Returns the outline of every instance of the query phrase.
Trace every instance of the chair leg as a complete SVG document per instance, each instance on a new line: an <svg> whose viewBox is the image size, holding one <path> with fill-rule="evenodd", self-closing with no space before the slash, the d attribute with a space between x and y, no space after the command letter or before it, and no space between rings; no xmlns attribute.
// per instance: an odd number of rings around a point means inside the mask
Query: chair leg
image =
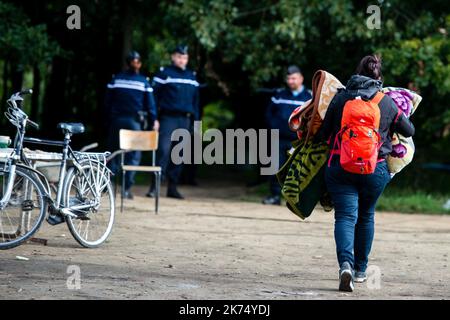
<svg viewBox="0 0 450 320"><path fill-rule="evenodd" d="M155 190L155 214L158 214L159 208L160 187L161 181L161 173L159 172L156 173Z"/></svg>
<svg viewBox="0 0 450 320"><path fill-rule="evenodd" d="M117 197L118 181L119 178L118 175L115 175L114 180L114 199L118 198Z"/></svg>
<svg viewBox="0 0 450 320"><path fill-rule="evenodd" d="M125 171L122 171L122 179L121 196L121 212L123 212L123 208L125 192Z"/></svg>
<svg viewBox="0 0 450 320"><path fill-rule="evenodd" d="M116 208L117 202L117 190L118 186L117 175L115 175L114 178L113 192L114 196L114 208Z"/></svg>

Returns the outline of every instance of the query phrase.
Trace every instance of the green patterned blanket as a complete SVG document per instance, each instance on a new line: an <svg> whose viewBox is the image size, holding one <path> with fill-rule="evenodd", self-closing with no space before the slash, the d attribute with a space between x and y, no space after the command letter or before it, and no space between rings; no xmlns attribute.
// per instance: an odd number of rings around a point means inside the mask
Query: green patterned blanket
<svg viewBox="0 0 450 320"><path fill-rule="evenodd" d="M322 196L326 191L324 176L324 172L327 161L329 148L326 143L313 143L311 140L307 142L303 140L294 142L294 150L287 161L277 174L277 178L282 187L282 193L287 202L287 206L291 211L302 219L309 217Z"/></svg>

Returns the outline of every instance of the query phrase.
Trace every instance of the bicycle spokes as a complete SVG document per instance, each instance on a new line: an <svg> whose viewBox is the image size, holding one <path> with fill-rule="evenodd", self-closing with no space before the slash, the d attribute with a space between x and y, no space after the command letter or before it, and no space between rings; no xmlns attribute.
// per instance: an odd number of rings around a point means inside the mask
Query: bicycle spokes
<svg viewBox="0 0 450 320"><path fill-rule="evenodd" d="M77 217L69 217L67 221L70 229L75 238L83 245L89 247L96 246L105 241L111 231L114 218L114 202L112 189L109 176L109 172L101 163L94 161L84 161L82 167L75 170L68 177L69 188L67 198L68 207Z"/></svg>
<svg viewBox="0 0 450 320"><path fill-rule="evenodd" d="M0 212L0 249L7 249L15 246L26 240L36 231L45 215L45 208L42 195L35 180L20 170L12 178L9 173L4 171L0 171L0 196L3 197L5 190L6 181L14 178L12 191L5 207Z"/></svg>

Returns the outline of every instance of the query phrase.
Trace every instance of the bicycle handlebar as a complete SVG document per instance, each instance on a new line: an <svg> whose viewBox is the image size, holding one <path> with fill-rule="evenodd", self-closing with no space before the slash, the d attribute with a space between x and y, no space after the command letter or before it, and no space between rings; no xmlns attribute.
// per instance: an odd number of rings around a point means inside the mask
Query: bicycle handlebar
<svg viewBox="0 0 450 320"><path fill-rule="evenodd" d="M22 120L26 120L26 123L38 130L39 129L39 125L35 122L29 119L28 117L21 109L23 99L22 95L30 95L34 92L33 91L32 89L27 89L16 93L12 95L8 102L11 106L12 107L11 111L8 111L9 115L9 117L7 113L7 118L15 125L17 126ZM23 119L21 120L18 119Z"/></svg>
<svg viewBox="0 0 450 320"><path fill-rule="evenodd" d="M29 119L27 119L27 123L33 127L37 130L39 130L40 127L39 124L38 124L35 122Z"/></svg>
<svg viewBox="0 0 450 320"><path fill-rule="evenodd" d="M34 92L33 91L32 89L27 89L25 90L24 90L20 92L19 91L19 95L30 95Z"/></svg>

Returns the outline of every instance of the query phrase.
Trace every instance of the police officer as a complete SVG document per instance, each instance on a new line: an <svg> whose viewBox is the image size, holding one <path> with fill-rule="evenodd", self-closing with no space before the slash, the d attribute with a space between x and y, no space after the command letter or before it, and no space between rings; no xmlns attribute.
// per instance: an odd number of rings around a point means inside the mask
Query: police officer
<svg viewBox="0 0 450 320"><path fill-rule="evenodd" d="M280 136L279 147L279 162L280 166L286 162L287 158L287 151L290 150L292 141L297 139L296 133L292 132L288 126L288 121L291 114L296 108L302 105L312 97L311 91L306 89L303 84L304 78L299 67L292 65L287 69L286 82L288 88L278 90L272 97L266 113L266 119L269 129L279 129ZM271 194L263 200L264 204L281 205L281 188L275 176L271 176L269 180L270 184L270 190Z"/></svg>
<svg viewBox="0 0 450 320"><path fill-rule="evenodd" d="M189 58L187 46L179 45L172 52L171 58L172 64L166 67L162 67L153 80L156 101L159 112L160 132L157 159L158 164L162 169L162 177L168 181L168 185L167 196L172 198L183 199L183 196L178 192L177 187L182 167L174 164L171 160L171 153L173 145L171 137L173 131L180 128L190 130L192 125L193 121L199 120L199 83L197 82L195 73L187 68ZM148 197L154 197L154 185L147 194Z"/></svg>
<svg viewBox="0 0 450 320"><path fill-rule="evenodd" d="M147 121L153 129L158 129L158 123L156 120L156 107L152 89L147 78L139 73L142 66L141 57L136 51L131 51L126 58L127 70L114 76L112 80L107 86L105 102L106 115L109 125L109 131L108 142L110 150L115 150L119 149L119 129L142 130L142 115L144 112L147 116ZM127 172L125 176L125 197L129 199L134 199L130 189L134 182L135 172ZM125 157L125 165L139 165L141 158L141 152L128 152ZM116 174L120 169L120 159L116 158L112 162L110 166L112 171Z"/></svg>

